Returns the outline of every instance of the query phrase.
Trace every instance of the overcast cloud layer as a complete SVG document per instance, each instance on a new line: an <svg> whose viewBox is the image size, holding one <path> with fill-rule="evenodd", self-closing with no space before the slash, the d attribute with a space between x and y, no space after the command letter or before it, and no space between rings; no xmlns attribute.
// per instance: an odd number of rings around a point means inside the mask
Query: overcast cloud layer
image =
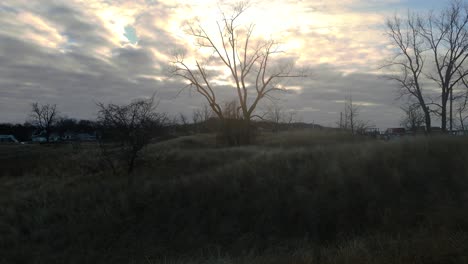
<svg viewBox="0 0 468 264"><path fill-rule="evenodd" d="M207 25L219 18L217 1L121 0L69 0L55 1L8 0L0 2L0 113L0 122L25 122L32 102L57 104L62 114L71 117L93 119L97 111L95 102L123 103L139 97L149 96L156 90L161 99L160 110L171 114L184 113L188 115L203 103L203 98L192 91L187 90L179 94L185 83L170 77L167 70L174 51L184 49L190 53L195 51L182 29L185 20L198 16ZM291 92L278 96L284 108L297 111L302 120L329 126L335 125L342 109L344 96L351 94L355 102L362 104L362 118L382 128L398 125L401 115L395 85L382 78L377 69L392 52L382 31L385 17L407 9L425 9L438 8L442 1L398 0L342 0L330 1L304 0L300 1L278 0L256 0L244 17L246 23L254 22L257 26L255 33L280 40L288 57L296 58L298 66L309 67L310 76L287 83L293 88ZM232 90L222 86L219 91L223 98L230 99L235 95Z"/></svg>

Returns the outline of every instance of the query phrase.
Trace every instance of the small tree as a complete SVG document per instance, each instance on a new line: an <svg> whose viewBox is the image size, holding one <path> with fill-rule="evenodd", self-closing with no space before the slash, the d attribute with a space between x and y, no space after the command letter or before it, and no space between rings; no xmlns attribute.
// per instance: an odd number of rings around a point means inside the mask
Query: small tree
<svg viewBox="0 0 468 264"><path fill-rule="evenodd" d="M351 131L352 135L358 134L364 134L369 127L369 123L364 121L359 118L361 107L362 106L354 104L351 96L347 96L345 99L344 111L344 115L342 111L339 124L340 128Z"/></svg>
<svg viewBox="0 0 468 264"><path fill-rule="evenodd" d="M131 175L135 165L135 161L143 148L150 143L152 139L161 135L166 121L166 115L156 112L156 109L158 104L155 100L155 95L148 99L142 99L136 100L127 105L108 104L98 103L99 110L98 115L98 121L102 130L102 147L109 147L116 148L120 157L126 162L126 170L129 177L129 184L132 180Z"/></svg>
<svg viewBox="0 0 468 264"><path fill-rule="evenodd" d="M425 123L425 117L424 113L418 103L412 103L414 104L409 104L405 106L402 106L401 109L404 113L404 116L400 124L406 129L412 131L416 131L420 129Z"/></svg>
<svg viewBox="0 0 468 264"><path fill-rule="evenodd" d="M194 109L192 116L192 120L194 124L202 123L207 121L211 118L214 117L213 113L211 109L207 104L202 104L204 105L200 108Z"/></svg>
<svg viewBox="0 0 468 264"><path fill-rule="evenodd" d="M52 131L53 126L55 125L58 120L58 113L56 105L49 104L41 105L36 102L32 104L32 110L30 116L30 123L36 127L41 133L43 132L45 133L46 141L49 142L50 135Z"/></svg>
<svg viewBox="0 0 468 264"><path fill-rule="evenodd" d="M273 125L273 132L277 132L278 131L281 124L289 125L295 121L296 116L297 112L293 111L286 111L282 106L275 102L271 103L273 104L268 105L266 111L261 119L267 121L271 122Z"/></svg>
<svg viewBox="0 0 468 264"><path fill-rule="evenodd" d="M199 133L201 132L205 132L209 130L207 122L214 117L213 111L212 110L207 104L203 104L200 108L194 109L193 113L192 114L192 120L197 132Z"/></svg>

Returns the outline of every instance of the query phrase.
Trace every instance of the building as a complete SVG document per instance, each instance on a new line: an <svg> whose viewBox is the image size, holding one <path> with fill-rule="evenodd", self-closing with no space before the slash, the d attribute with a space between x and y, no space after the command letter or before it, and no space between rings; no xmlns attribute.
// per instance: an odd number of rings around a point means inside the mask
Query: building
<svg viewBox="0 0 468 264"><path fill-rule="evenodd" d="M405 128L388 128L385 133L385 134L398 135L402 135L406 133L406 132Z"/></svg>

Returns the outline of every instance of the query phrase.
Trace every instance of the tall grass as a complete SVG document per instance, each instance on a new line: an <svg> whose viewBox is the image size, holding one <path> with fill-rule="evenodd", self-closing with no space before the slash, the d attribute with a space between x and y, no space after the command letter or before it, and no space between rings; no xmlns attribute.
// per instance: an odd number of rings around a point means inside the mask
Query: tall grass
<svg viewBox="0 0 468 264"><path fill-rule="evenodd" d="M430 263L466 263L468 235L468 141L464 138L422 138L390 143L371 141L342 140L340 144L310 140L302 145L284 147L284 142L237 148L223 148L197 141L197 136L187 141L183 139L152 145L145 152L135 173L139 176L132 187L127 186L125 178L114 175L99 161L96 150L90 147L75 152L66 148L42 148L38 150L43 160L52 159L19 174L3 173L0 179L0 263L119 263ZM21 151L9 148L8 152ZM297 143L297 136L290 138ZM10 167L2 162L0 166Z"/></svg>

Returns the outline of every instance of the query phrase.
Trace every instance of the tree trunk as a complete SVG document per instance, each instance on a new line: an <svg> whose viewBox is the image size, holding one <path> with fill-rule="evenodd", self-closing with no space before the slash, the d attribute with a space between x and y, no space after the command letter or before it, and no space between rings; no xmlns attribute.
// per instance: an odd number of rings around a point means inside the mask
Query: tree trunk
<svg viewBox="0 0 468 264"><path fill-rule="evenodd" d="M246 116L242 121L240 135L241 136L240 140L240 144L243 145L248 145L252 143L252 139L251 122L250 117Z"/></svg>
<svg viewBox="0 0 468 264"><path fill-rule="evenodd" d="M461 130L464 131L465 131L464 122L464 120L462 116L462 112L460 110L459 115Z"/></svg>
<svg viewBox="0 0 468 264"><path fill-rule="evenodd" d="M426 131L427 134L430 134L432 130L431 123L431 119L429 111L427 108L428 107L424 107L423 109L425 117Z"/></svg>
<svg viewBox="0 0 468 264"><path fill-rule="evenodd" d="M128 164L127 172L128 182L128 186L132 186L133 184L133 177L132 173L134 168L135 160L137 156L137 154L136 153L132 153Z"/></svg>
<svg viewBox="0 0 468 264"><path fill-rule="evenodd" d="M443 98L441 113L441 128L443 132L446 132L447 130L447 102L446 98Z"/></svg>
<svg viewBox="0 0 468 264"><path fill-rule="evenodd" d="M450 131L454 130L453 129L453 91L451 88L450 93Z"/></svg>

